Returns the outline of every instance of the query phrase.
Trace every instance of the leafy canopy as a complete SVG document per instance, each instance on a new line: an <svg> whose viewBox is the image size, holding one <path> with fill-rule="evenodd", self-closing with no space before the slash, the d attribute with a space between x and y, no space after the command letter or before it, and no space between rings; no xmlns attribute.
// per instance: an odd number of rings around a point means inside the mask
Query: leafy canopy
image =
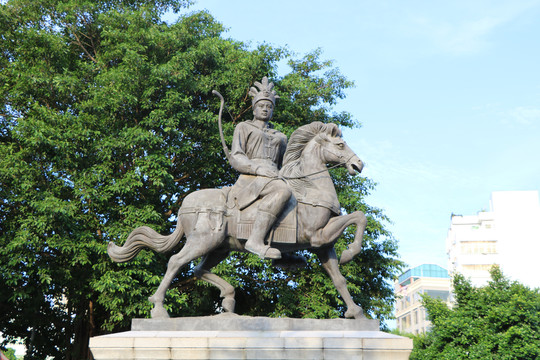
<svg viewBox="0 0 540 360"><path fill-rule="evenodd" d="M490 271L492 279L486 287L476 288L461 275L456 275L453 281L456 303L451 310L441 300L425 297L423 301L433 325L431 332L416 338L411 359L538 359L540 355L540 293L538 289L531 289L516 282L512 282L505 278L497 266Z"/></svg>
<svg viewBox="0 0 540 360"><path fill-rule="evenodd" d="M131 318L149 316L150 304L146 298L154 292L166 268L167 258L145 250L129 264L112 264L105 251L109 240L121 244L133 228L146 224L163 233L171 233L181 200L193 190L231 185L237 176L227 163L221 149L216 121L219 101L210 94L214 88L225 95L232 118L224 124L226 139L230 142L235 124L251 117L248 87L266 74L274 81L281 99L276 108L276 128L289 135L296 127L314 121L332 122L348 128L358 124L347 112L336 112L331 109L352 85L329 61L322 61L320 49L297 59L288 49L262 44L254 48L223 36L223 26L206 12L186 13L187 0L11 0L0 4L0 288L0 329L7 341L20 337L32 348L32 358L88 359L88 337L129 328ZM233 254L214 270L238 288L238 311L243 314L275 316L337 317L343 314L343 306L332 283L312 257L306 270L284 273L251 255ZM390 318L393 294L388 281L400 270L396 242L384 227L385 215L363 201L374 185L368 178L350 178L340 170L333 172L344 210L366 212L369 222L363 254L342 269L348 279L353 296L373 317ZM219 311L219 293L214 287L193 280L190 267L181 271L167 296L167 306L173 316L206 315ZM178 21L169 25L160 19L169 10L180 12ZM277 76L277 62L286 59L292 70L283 76ZM352 228L336 245L340 252L352 238Z"/></svg>

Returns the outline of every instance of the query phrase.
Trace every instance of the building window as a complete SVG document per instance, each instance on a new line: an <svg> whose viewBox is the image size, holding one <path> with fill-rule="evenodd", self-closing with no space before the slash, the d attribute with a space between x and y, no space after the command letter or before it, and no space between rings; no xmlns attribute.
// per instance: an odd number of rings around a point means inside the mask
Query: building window
<svg viewBox="0 0 540 360"><path fill-rule="evenodd" d="M425 294L433 298L440 299L444 301L449 301L450 292L446 290L425 290Z"/></svg>
<svg viewBox="0 0 540 360"><path fill-rule="evenodd" d="M497 254L496 245L496 241L470 241L468 242L461 242L461 254L467 254L465 255L476 254Z"/></svg>
<svg viewBox="0 0 540 360"><path fill-rule="evenodd" d="M463 265L463 269L465 270L472 271L489 271L492 267L493 266L499 266L496 264L477 264L473 265Z"/></svg>

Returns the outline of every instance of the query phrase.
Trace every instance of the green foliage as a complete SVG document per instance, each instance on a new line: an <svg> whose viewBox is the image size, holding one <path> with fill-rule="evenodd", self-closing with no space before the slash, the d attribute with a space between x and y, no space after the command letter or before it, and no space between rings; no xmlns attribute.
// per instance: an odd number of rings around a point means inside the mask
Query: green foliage
<svg viewBox="0 0 540 360"><path fill-rule="evenodd" d="M17 360L17 358L15 354L15 350L12 348L0 348L0 352L8 359L11 360Z"/></svg>
<svg viewBox="0 0 540 360"><path fill-rule="evenodd" d="M331 107L351 84L329 62L320 60L320 49L295 60L287 50L263 44L254 49L222 37L223 27L206 12L182 14L176 23L169 25L159 19L165 10L181 11L187 1L101 0L12 0L0 6L0 288L0 329L7 341L20 337L33 346L32 358L81 359L88 357L88 337L129 328L131 318L149 316L150 306L147 299L157 287L166 268L167 257L145 250L129 264L112 264L105 250L109 240L121 244L136 226L147 225L163 233L171 233L182 198L194 190L233 184L237 176L225 161L215 121L220 101L210 94L213 88L225 95L233 119L223 124L229 144L235 124L251 117L248 85L268 74L282 98L276 110L277 128L288 135L300 125L316 120L348 127L357 125L348 113L334 113ZM215 270L237 287L239 313L275 316L336 317L343 314L343 306L332 284L315 259L310 257L308 269L287 273L276 270L255 256L234 253ZM370 218L363 254L342 269L354 297L372 316L384 319L391 315L393 297L389 280L400 270L395 241L383 226L387 220L380 210L365 205L364 198L374 185L370 180L359 177L352 179L339 169L333 173L345 211L363 210ZM180 272L168 293L166 306L173 316L211 314L220 309L217 289L193 279L189 268ZM280 78L276 74L276 63L288 58L292 71ZM353 237L352 228L336 245L339 253Z"/></svg>
<svg viewBox="0 0 540 360"><path fill-rule="evenodd" d="M538 359L540 355L540 293L538 289L533 290L516 282L511 282L503 276L499 268L495 267L491 272L492 280L484 288L474 288L469 281L458 275L454 277L454 289L456 296L456 304L451 310L441 300L424 297L424 303L433 325L431 332L415 338L412 359Z"/></svg>

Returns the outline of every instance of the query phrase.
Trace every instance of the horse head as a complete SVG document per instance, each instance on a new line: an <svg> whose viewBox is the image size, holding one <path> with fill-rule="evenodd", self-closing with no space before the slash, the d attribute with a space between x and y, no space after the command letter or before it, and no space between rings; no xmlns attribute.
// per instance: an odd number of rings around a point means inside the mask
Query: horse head
<svg viewBox="0 0 540 360"><path fill-rule="evenodd" d="M342 165L347 168L350 175L354 175L361 172L363 168L363 163L359 158L343 139L341 132L336 124L326 124L328 129L327 131L322 131L316 136L315 141L321 146L323 159L325 163Z"/></svg>
<svg viewBox="0 0 540 360"><path fill-rule="evenodd" d="M333 164L345 166L351 176L362 171L364 164L346 143L343 139L341 131L337 125L331 123L327 124L320 122L313 122L297 129L291 136L283 161L285 173L292 173L291 168L301 161L305 154L315 152L320 153L319 159L325 164Z"/></svg>

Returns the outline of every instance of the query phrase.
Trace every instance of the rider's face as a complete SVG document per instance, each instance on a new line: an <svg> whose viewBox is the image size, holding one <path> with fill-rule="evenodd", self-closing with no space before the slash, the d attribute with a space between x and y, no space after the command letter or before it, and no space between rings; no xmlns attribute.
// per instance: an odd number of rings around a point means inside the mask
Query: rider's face
<svg viewBox="0 0 540 360"><path fill-rule="evenodd" d="M274 105L271 101L267 100L261 100L256 103L253 112L255 119L259 120L268 121L272 118Z"/></svg>

